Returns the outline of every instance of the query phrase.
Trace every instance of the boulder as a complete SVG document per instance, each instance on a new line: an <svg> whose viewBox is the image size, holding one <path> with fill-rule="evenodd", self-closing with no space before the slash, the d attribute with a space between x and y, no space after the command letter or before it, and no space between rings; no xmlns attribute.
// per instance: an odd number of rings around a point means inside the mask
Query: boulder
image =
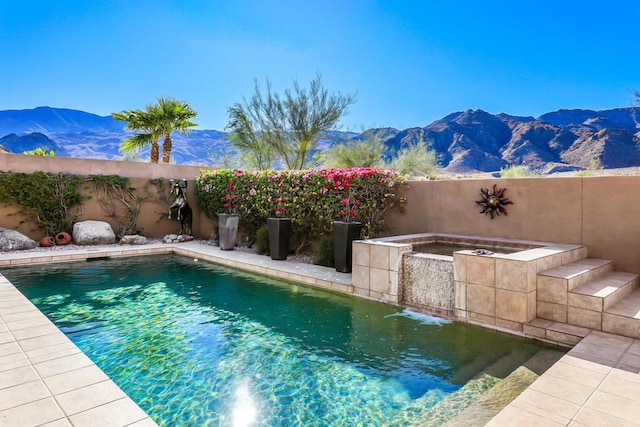
<svg viewBox="0 0 640 427"><path fill-rule="evenodd" d="M0 251L6 251L23 250L32 249L38 246L37 242L24 235L23 234L13 230L2 228L0 228Z"/></svg>
<svg viewBox="0 0 640 427"><path fill-rule="evenodd" d="M147 243L147 238L143 236L139 235L124 235L119 242L119 244L124 245L124 244L133 245L143 245Z"/></svg>
<svg viewBox="0 0 640 427"><path fill-rule="evenodd" d="M72 237L74 242L79 245L91 245L114 244L116 241L116 236L110 224L103 221L83 221L75 223L73 227Z"/></svg>
<svg viewBox="0 0 640 427"><path fill-rule="evenodd" d="M177 243L186 242L194 240L194 237L190 235L180 234L182 235L172 234L167 234L169 235L165 235L163 239L163 243Z"/></svg>

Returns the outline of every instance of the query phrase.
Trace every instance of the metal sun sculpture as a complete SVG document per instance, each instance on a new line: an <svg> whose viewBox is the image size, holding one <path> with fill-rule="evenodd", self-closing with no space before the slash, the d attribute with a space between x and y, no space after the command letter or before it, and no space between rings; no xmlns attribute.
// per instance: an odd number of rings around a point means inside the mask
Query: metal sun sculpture
<svg viewBox="0 0 640 427"><path fill-rule="evenodd" d="M507 188L498 188L497 185L493 185L491 192L488 188L480 189L482 200L476 201L476 204L483 207L481 214L490 215L491 219L494 219L494 216L500 216L501 213L507 216L507 212L504 206L514 203L504 196Z"/></svg>

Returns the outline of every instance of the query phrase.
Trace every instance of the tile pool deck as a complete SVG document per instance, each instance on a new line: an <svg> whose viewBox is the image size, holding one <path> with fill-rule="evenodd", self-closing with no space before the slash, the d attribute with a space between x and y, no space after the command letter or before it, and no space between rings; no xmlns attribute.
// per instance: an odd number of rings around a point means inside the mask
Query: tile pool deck
<svg viewBox="0 0 640 427"><path fill-rule="evenodd" d="M28 300L5 278L0 274L0 426L152 426L157 425ZM593 331L540 377L486 425L491 427L514 426L640 426L640 340ZM338 273L328 268L289 261L273 261L267 257L238 251L221 251L216 247L198 242L175 244L153 244L136 247L122 246L10 254L0 254L0 273L4 266L59 262L91 258L176 253L250 271L345 293L352 293L351 275Z"/></svg>

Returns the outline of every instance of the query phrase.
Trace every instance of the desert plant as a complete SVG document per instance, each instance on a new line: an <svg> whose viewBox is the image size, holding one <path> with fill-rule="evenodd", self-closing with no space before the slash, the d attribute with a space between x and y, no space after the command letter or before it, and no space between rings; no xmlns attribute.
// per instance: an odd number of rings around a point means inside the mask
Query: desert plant
<svg viewBox="0 0 640 427"><path fill-rule="evenodd" d="M340 118L347 113L349 105L353 104L356 99L355 95L343 95L339 93L329 93L322 84L322 77L318 75L311 82L308 90L304 89L294 80L293 91L286 89L283 96L273 92L271 82L267 78L265 91L261 90L256 79L252 96L242 103L237 103L228 109L229 122L226 128L231 132L231 142L240 152L251 153L255 160L255 165L262 170L271 167L274 160L274 153L282 160L288 169L300 170L308 166L312 152L317 146L320 139L327 131L335 129Z"/></svg>
<svg viewBox="0 0 640 427"><path fill-rule="evenodd" d="M422 140L403 148L399 151L397 155L387 166L391 169L395 170L402 174L410 176L424 176L436 173L439 168L438 159L436 152L428 147L425 141Z"/></svg>
<svg viewBox="0 0 640 427"><path fill-rule="evenodd" d="M536 171L531 169L527 166L523 165L509 165L511 166L504 167L500 169L500 176L503 178L526 178L540 176L540 173Z"/></svg>
<svg viewBox="0 0 640 427"><path fill-rule="evenodd" d="M327 168L382 167L384 163L383 157L385 146L379 134L376 130L372 129L361 133L361 139L348 139L344 144L340 143L333 144L328 150L321 151L317 158Z"/></svg>
<svg viewBox="0 0 640 427"><path fill-rule="evenodd" d="M56 151L45 148L40 147L33 150L23 152L24 155L43 156L49 156L51 157L55 156L55 152Z"/></svg>

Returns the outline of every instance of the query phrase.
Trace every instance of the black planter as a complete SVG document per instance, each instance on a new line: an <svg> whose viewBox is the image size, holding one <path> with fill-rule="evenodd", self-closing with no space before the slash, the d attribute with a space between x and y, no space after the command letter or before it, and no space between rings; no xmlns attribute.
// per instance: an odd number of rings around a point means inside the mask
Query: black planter
<svg viewBox="0 0 640 427"><path fill-rule="evenodd" d="M334 258L336 271L346 273L350 273L352 270L352 242L359 239L362 227L362 223L358 222L334 221L333 226Z"/></svg>
<svg viewBox="0 0 640 427"><path fill-rule="evenodd" d="M232 214L218 213L218 224L219 246L221 250L233 250L235 246L238 227L239 219L239 214Z"/></svg>
<svg viewBox="0 0 640 427"><path fill-rule="evenodd" d="M271 259L276 260L287 260L292 221L290 218L268 218L267 220L269 235L269 246Z"/></svg>

